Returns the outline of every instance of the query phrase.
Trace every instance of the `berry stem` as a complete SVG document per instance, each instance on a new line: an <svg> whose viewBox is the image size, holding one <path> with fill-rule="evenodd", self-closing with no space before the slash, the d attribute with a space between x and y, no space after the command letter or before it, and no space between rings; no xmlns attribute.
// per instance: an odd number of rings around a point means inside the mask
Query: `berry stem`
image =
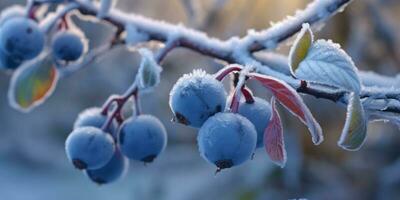
<svg viewBox="0 0 400 200"><path fill-rule="evenodd" d="M135 115L137 116L141 115L142 112L141 109L139 94L139 90L136 90L133 94L134 101L135 111Z"/></svg>
<svg viewBox="0 0 400 200"><path fill-rule="evenodd" d="M136 100L137 98L138 89L136 82L136 80L127 91L122 95L114 95L109 98L103 105L101 114L103 115L107 115L108 116L107 120L104 124L102 128L104 130L108 129L114 119L120 124L122 124L123 120L124 120L122 116L121 111L126 102L133 96ZM108 115L108 112L110 108L114 103L116 104L114 109L111 114L112 115Z"/></svg>
<svg viewBox="0 0 400 200"><path fill-rule="evenodd" d="M244 86L241 89L241 91L244 97L245 97L246 103L251 104L253 104L255 101L253 95L251 91L248 87Z"/></svg>
<svg viewBox="0 0 400 200"><path fill-rule="evenodd" d="M237 72L242 70L242 66L240 65L234 64L230 64L232 65L227 65L227 66L220 70L214 75L215 77L218 81L222 81L226 76L232 72Z"/></svg>
<svg viewBox="0 0 400 200"><path fill-rule="evenodd" d="M178 38L171 38L166 42L164 47L160 49L156 55L155 54L155 59L158 64L159 64L164 60L168 53L176 47L179 46L179 42Z"/></svg>

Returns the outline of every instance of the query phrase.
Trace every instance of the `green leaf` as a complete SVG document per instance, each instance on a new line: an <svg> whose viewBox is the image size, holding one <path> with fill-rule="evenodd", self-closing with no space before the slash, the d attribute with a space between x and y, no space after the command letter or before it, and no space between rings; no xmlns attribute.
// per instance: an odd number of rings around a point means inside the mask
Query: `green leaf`
<svg viewBox="0 0 400 200"><path fill-rule="evenodd" d="M356 151L361 147L364 142L366 138L367 128L367 119L362 105L360 101L360 97L354 92L350 94L349 103L347 109L347 115L346 120L340 139L338 143L339 146L346 150L352 151Z"/></svg>
<svg viewBox="0 0 400 200"><path fill-rule="evenodd" d="M313 34L310 28L309 24L303 24L302 28L290 50L289 59L289 63L293 77L296 74L294 73L299 66L300 62L304 60L307 55L309 49L312 45L313 41Z"/></svg>
<svg viewBox="0 0 400 200"><path fill-rule="evenodd" d="M137 77L138 75L139 86L141 90L149 90L153 88L159 84L160 80L160 74L162 70L162 69L155 60L153 54L150 50L142 48L143 49L139 49L139 53L141 54L142 58L140 66L138 72Z"/></svg>
<svg viewBox="0 0 400 200"><path fill-rule="evenodd" d="M42 53L39 57L25 63L20 67L16 70L12 77L8 93L9 102L13 108L25 112L29 112L30 110L44 102L52 93L56 85L58 78L58 73L53 63L52 56L46 53Z"/></svg>

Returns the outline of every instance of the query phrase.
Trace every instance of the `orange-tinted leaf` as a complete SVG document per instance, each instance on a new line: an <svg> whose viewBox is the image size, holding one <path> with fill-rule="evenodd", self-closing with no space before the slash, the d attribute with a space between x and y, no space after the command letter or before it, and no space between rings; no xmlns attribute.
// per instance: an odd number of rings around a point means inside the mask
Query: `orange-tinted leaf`
<svg viewBox="0 0 400 200"><path fill-rule="evenodd" d="M51 94L55 87L58 79L58 74L57 70L54 65L52 60L51 55L46 54L42 54L37 58L33 60L29 61L25 63L19 68L15 72L12 77L11 82L8 93L9 101L12 107L21 111L28 112L33 108L39 105Z"/></svg>

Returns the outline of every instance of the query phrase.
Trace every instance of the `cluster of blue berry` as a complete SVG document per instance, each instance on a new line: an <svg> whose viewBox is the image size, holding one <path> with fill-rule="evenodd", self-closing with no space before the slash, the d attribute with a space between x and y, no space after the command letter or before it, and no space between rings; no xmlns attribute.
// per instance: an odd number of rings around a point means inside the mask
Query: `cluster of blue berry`
<svg viewBox="0 0 400 200"><path fill-rule="evenodd" d="M118 97L114 97L101 108L91 108L84 111L79 115L74 125L74 129L67 139L65 144L67 157L74 166L80 170L85 170L85 174L94 182L100 184L104 184L114 182L124 175L129 165L128 159L139 161L146 163L150 163L165 149L167 141L166 131L162 123L154 116L138 114L124 120L121 116L120 112L123 105L131 95L130 95L123 98ZM113 102L117 102L118 106L110 115L108 111Z"/></svg>
<svg viewBox="0 0 400 200"><path fill-rule="evenodd" d="M210 75L203 71L196 70L193 73L185 75L178 80L171 91L170 96L170 106L174 114L174 121L186 125L199 129L197 140L200 152L202 157L217 167L217 172L223 169L239 165L251 158L255 151L255 149L263 146L264 131L268 125L271 115L271 105L263 99L252 96L251 92L243 87L243 93L246 98L246 101L235 100L239 102L238 109L226 109L227 101L228 98L223 85L220 80L232 71L223 71L223 74ZM232 99L236 97L233 94Z"/></svg>
<svg viewBox="0 0 400 200"><path fill-rule="evenodd" d="M13 70L20 66L22 62L35 58L45 49L47 49L46 44L46 33L39 25L33 16L25 16L24 11L20 9L16 9L12 7L9 11L2 15L0 19L0 68ZM78 60L83 54L85 47L82 37L78 34L68 30L67 22L62 21L61 25L57 31L57 33L51 36L51 38L49 47L55 61L64 61L66 62Z"/></svg>

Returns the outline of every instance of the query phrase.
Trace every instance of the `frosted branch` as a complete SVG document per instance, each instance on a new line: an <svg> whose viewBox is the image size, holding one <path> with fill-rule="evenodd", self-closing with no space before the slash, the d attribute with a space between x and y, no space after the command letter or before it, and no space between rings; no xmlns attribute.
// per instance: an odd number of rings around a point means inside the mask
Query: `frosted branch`
<svg viewBox="0 0 400 200"><path fill-rule="evenodd" d="M251 65L255 66L258 72L278 78L286 82L299 92L317 97L331 100L346 105L348 100L348 92L339 89L326 86L302 82L293 78L287 74L287 70L273 66L276 63L282 62L282 58L275 60L273 57L267 62L255 58L253 53L264 50L276 48L281 43L295 34L301 29L303 23L308 23L314 25L325 21L337 13L342 11L351 0L315 0L302 11L297 11L295 15L273 25L269 28L258 32L252 30L245 36L241 38L235 37L225 40L213 38L202 32L181 26L151 19L135 14L128 14L115 9L102 19L118 28L118 30L124 30L128 24L133 25L139 32L148 36L148 41L155 40L166 44L164 49L161 50L157 56L158 63L164 59L170 51L178 47L183 47L194 51L204 55L231 63L236 63L244 65ZM393 115L400 115L400 91L394 89L386 84L381 83L379 90L366 84L362 87L361 95L365 109L376 116ZM84 15L96 16L99 9L98 3L89 1L79 0L71 0L69 1L78 4L78 10ZM382 83L378 79L383 77L369 78ZM360 73L361 78L365 77L365 72Z"/></svg>

